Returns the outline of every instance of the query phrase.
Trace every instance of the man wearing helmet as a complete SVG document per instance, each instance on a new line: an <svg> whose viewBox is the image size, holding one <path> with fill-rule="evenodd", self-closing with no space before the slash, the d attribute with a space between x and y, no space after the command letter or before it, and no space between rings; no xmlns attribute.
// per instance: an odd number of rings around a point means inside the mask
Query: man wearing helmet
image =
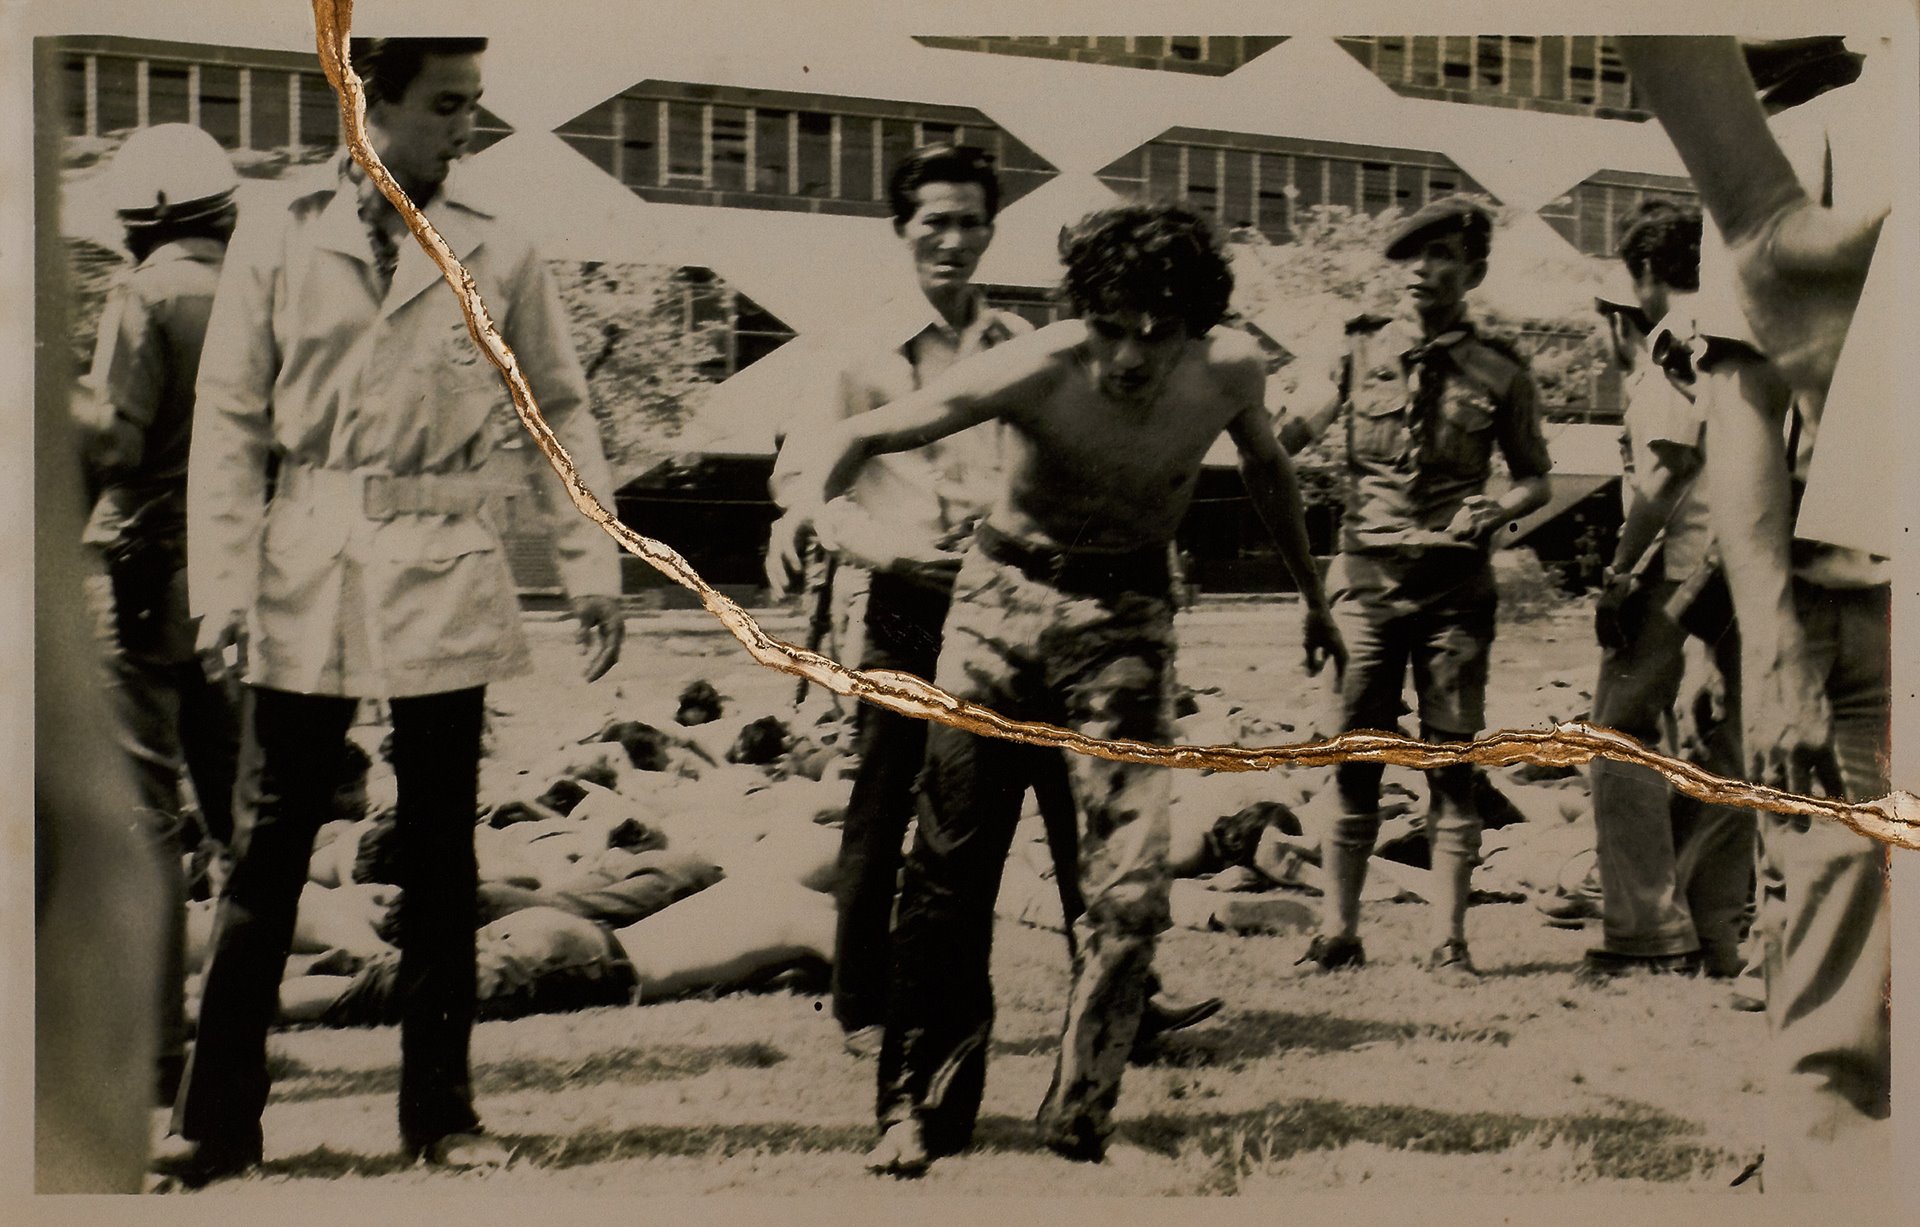
<svg viewBox="0 0 1920 1227"><path fill-rule="evenodd" d="M302 883L359 699L385 698L391 715L399 813L401 1066L398 1121L405 1153L436 1166L499 1166L507 1153L481 1130L472 1100L467 1048L475 1009L476 862L472 836L486 684L526 670L530 661L483 466L514 425L504 385L475 347L458 304L399 216L345 154L287 204L240 229L220 284L203 370L190 474L191 588L203 664L224 671L231 652L252 688L262 774L253 825L222 897L196 1043L173 1122L182 1142L155 1165L194 1185L258 1164L268 1086L266 1047ZM371 147L470 272L585 484L605 492L608 472L555 286L536 250L449 171L473 137L485 39L354 40L351 61L366 83ZM616 549L598 527L564 507L553 519L561 573L572 594L591 681L617 662L623 634ZM266 497L269 458L279 462L270 502Z"/></svg>
<svg viewBox="0 0 1920 1227"><path fill-rule="evenodd" d="M167 895L157 1096L171 1103L186 1052L184 930L187 885L181 858L202 842L181 806L180 769L187 766L205 833L223 844L231 842L237 723L227 692L210 683L197 664L186 590L186 478L196 376L218 276L235 220L236 173L213 137L191 125L167 124L137 131L118 151L106 176L135 266L107 299L86 392L74 401L92 484L99 493L81 540L102 564L90 586L101 620L121 738L133 759L143 826L155 837Z"/></svg>

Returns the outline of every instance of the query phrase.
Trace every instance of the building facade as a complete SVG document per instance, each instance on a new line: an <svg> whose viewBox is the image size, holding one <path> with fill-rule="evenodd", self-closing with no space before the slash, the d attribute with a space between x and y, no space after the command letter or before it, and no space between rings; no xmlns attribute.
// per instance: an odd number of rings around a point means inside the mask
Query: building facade
<svg viewBox="0 0 1920 1227"><path fill-rule="evenodd" d="M1304 222L1331 209L1380 218L1459 191L1484 196L1503 217L1488 293L1504 274L1524 304L1507 313L1535 320L1523 342L1545 353L1588 344L1576 306L1612 251L1618 218L1644 197L1692 195L1660 131L1648 121L1609 39L1580 36L1283 36L1277 35L879 36L858 54L814 53L713 33L711 50L623 45L618 65L531 85L515 76L515 48L502 41L489 55L489 107L473 169L509 181L526 165L543 186L528 219L564 258L667 265L682 289L687 327L720 325L725 341L701 370L713 386L680 442L688 452L741 457L770 456L777 432L846 346L896 327L907 284L886 229L885 171L906 150L937 139L981 145L995 155L1006 187L996 243L980 273L991 300L1042 324L1056 317L1054 240L1060 226L1096 205L1132 198L1180 200L1286 260ZM337 106L312 54L104 37L63 39L65 131L82 143L161 121L199 123L231 150L246 174L329 157L341 143ZM1619 415L1617 384L1595 366L1570 371L1549 396L1553 433L1604 428ZM1235 493L1211 493L1193 553L1258 551L1257 534L1218 531ZM1315 327L1285 314L1247 315L1279 359L1313 349ZM540 552L521 543L514 554L531 578Z"/></svg>

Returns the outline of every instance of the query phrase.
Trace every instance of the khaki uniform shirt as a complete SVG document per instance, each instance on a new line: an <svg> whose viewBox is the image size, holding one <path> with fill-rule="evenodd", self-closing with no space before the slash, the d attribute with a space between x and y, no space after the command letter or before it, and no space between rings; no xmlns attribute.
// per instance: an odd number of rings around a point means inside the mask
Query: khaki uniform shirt
<svg viewBox="0 0 1920 1227"><path fill-rule="evenodd" d="M1538 417L1535 387L1525 360L1505 344L1480 337L1468 320L1424 346L1428 375L1421 373L1422 333L1416 318L1363 315L1348 322L1347 348L1333 372L1346 409L1347 497L1341 532L1342 552L1423 547L1474 548L1444 532L1468 496L1481 494L1491 473L1491 456L1496 443L1515 479L1545 475L1552 467ZM1429 376L1442 381L1431 410L1419 408L1416 385Z"/></svg>

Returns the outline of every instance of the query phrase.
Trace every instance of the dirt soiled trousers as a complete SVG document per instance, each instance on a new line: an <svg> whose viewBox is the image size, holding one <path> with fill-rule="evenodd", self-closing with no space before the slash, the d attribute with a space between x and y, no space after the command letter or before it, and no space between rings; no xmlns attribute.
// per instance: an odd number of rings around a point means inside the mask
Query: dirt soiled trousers
<svg viewBox="0 0 1920 1227"><path fill-rule="evenodd" d="M159 1050L163 1060L183 1056L190 1036L184 1012L187 875L181 858L196 851L202 836L182 812L180 778L183 767L192 783L205 835L230 846L234 838L234 791L240 753L240 702L207 679L193 652L192 622L187 612L184 568L106 566L86 583L106 659L119 739L130 757L141 810L139 822L160 865L165 913L162 927L164 946L158 1007ZM168 555L164 547L139 556Z"/></svg>
<svg viewBox="0 0 1920 1227"><path fill-rule="evenodd" d="M888 1023L880 1059L877 1113L882 1128L909 1118L919 1119L931 1153L950 1153L970 1142L981 1100L994 1005L990 971L995 899L1025 790L1024 747L938 725L929 729L916 836L909 855L894 942L894 971ZM1051 722L1097 737L1165 742L1170 730L1167 686L1172 662L1172 604L1165 591L1090 595L1060 590L982 552L977 541L960 569L936 679L943 690L1014 716ZM1156 937L1169 926L1167 859L1170 782L1162 769L1069 754L1068 776L1084 827L1077 868L1085 908L1074 922L1073 973L1055 1076L1039 1118L1044 1139L1076 1145L1104 1141L1146 995Z"/></svg>
<svg viewBox="0 0 1920 1227"><path fill-rule="evenodd" d="M1484 725L1484 705L1498 597L1490 564L1481 551L1464 548L1439 548L1398 552L1346 552L1337 557L1327 580L1334 618L1350 654L1340 685L1341 730L1399 729L1406 677L1411 666L1418 701L1421 736L1426 739L1471 739ZM1379 791L1384 767L1377 763L1342 762L1334 769L1340 808L1325 837L1362 861L1372 854L1380 828ZM1429 819L1435 852L1475 861L1481 845L1481 816L1472 798L1472 767L1459 765L1428 771L1438 801Z"/></svg>
<svg viewBox="0 0 1920 1227"><path fill-rule="evenodd" d="M316 831L328 819L356 699L255 688L254 729L261 756L257 811L218 907L211 961L205 978L198 1034L173 1122L180 1136L227 1150L257 1150L269 1087L265 1052ZM399 1121L403 1144L412 1151L475 1126L468 1063L468 1043L475 1006L477 872L473 841L484 689L472 689L390 700L398 794L399 942L398 994L402 998Z"/></svg>

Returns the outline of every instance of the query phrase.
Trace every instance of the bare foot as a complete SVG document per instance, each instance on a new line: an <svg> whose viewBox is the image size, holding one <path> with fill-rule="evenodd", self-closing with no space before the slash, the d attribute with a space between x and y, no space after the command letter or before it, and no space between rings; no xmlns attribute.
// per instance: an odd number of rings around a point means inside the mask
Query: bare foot
<svg viewBox="0 0 1920 1227"><path fill-rule="evenodd" d="M870 1172L902 1178L916 1177L925 1173L930 1163L919 1124L913 1121L904 1121L891 1125L866 1158L865 1165Z"/></svg>

